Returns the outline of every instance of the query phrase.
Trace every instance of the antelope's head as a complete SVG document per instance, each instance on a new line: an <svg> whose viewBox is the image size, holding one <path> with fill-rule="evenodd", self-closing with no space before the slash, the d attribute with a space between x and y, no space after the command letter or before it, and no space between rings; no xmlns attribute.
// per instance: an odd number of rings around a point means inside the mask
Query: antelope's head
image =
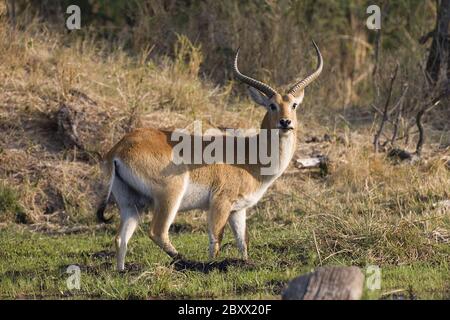
<svg viewBox="0 0 450 320"><path fill-rule="evenodd" d="M319 49L313 40L318 59L318 64L316 70L311 74L305 78L297 82L288 90L286 94L282 95L270 86L262 82L243 74L239 71L237 63L238 62L239 48L236 54L234 62L234 72L237 78L248 85L250 94L254 102L266 108L267 112L265 119L266 123L263 125L267 129L280 129L280 134L287 134L296 130L297 126L297 121L296 110L303 100L304 96L304 89L315 80L320 74L323 68L323 59Z"/></svg>

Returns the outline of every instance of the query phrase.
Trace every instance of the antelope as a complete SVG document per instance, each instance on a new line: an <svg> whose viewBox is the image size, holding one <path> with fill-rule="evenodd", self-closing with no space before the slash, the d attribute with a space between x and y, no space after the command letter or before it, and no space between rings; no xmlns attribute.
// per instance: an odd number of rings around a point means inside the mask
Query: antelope
<svg viewBox="0 0 450 320"><path fill-rule="evenodd" d="M124 136L105 156L102 166L109 180L108 190L97 211L98 219L107 223L104 213L112 193L120 211L120 224L115 238L117 267L120 272L124 270L127 245L139 222L141 214L148 208L154 209L149 229L149 237L165 252L174 259L181 257L169 238L169 229L177 213L194 209L208 210L207 219L209 238L209 256L211 260L217 257L226 224L229 223L243 260L248 260L248 241L246 221L246 210L256 204L275 180L281 176L292 159L296 144L296 131L298 124L296 111L303 100L305 88L318 78L323 68L323 59L317 44L313 41L318 61L316 70L308 76L296 82L283 96L269 85L241 73L238 68L239 48L235 55L233 69L236 78L248 86L250 95L254 102L267 110L259 128L278 132L279 141L276 153L279 158L279 167L270 175L261 175L261 164L232 164L224 163L202 164L175 164L173 152L175 142L171 140L172 131L149 128L138 129Z"/></svg>

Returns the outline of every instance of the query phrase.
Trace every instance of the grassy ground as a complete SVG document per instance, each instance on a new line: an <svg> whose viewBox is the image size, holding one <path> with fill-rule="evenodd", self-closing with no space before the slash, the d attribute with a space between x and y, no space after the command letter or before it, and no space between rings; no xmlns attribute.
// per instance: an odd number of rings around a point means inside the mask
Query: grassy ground
<svg viewBox="0 0 450 320"><path fill-rule="evenodd" d="M150 241L142 228L131 241L126 274L114 271L114 260L111 242L114 234L108 230L88 232L79 234L51 236L16 230L3 231L0 236L3 249L0 253L0 298L50 299L54 298L146 299L186 298L211 299L234 298L241 299L278 299L282 289L290 279L315 267L317 258L305 245L305 236L294 226L287 227L251 229L251 264L244 264L232 258L237 256L237 250L231 243L229 233L220 259L210 264L194 263L175 264ZM450 299L450 273L448 261L442 260L432 264L419 262L410 265L382 267L381 290L371 291L365 290L365 298ZM207 238L204 232L179 232L173 236L174 243L190 260L207 261ZM81 289L68 289L66 282L70 275L66 273L67 267L74 264L81 268ZM344 264L346 259L340 259L333 264Z"/></svg>
<svg viewBox="0 0 450 320"><path fill-rule="evenodd" d="M258 222L260 218L257 213L249 220L251 241L250 252L251 262L246 264L236 258L239 254L227 229L221 256L216 260L208 263L207 252L208 239L199 214L187 214L178 218L172 230L173 243L188 260L173 263L146 235L146 223L141 224L130 244L127 260L127 273L119 273L114 270L114 251L112 243L114 235L114 225L98 231L94 229L72 234L47 234L31 232L19 227L4 228L0 234L0 297L4 299L24 298L31 299L73 298L78 299L194 299L279 299L281 291L289 280L296 276L310 271L321 264L320 252L311 246L312 235L296 224L265 225ZM434 248L442 253L432 259L399 265L380 265L382 278L380 290L371 291L365 288L364 299L450 299L449 247L447 243ZM66 273L68 265L78 265L81 271L81 289L68 289L66 282L70 275ZM322 265L343 265L356 264L352 259L338 254L327 258ZM365 272L365 265L360 263L361 268Z"/></svg>

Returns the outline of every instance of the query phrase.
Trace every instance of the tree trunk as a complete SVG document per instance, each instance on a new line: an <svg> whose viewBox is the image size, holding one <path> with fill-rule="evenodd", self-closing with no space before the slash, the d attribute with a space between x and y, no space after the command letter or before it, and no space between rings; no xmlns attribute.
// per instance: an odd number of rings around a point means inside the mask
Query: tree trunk
<svg viewBox="0 0 450 320"><path fill-rule="evenodd" d="M438 82L441 65L444 63L447 58L448 52L448 30L450 18L450 0L437 0L437 18L436 25L428 59L427 62L426 69L429 79L428 79L430 83L433 87ZM450 72L450 68L447 64L447 77Z"/></svg>
<svg viewBox="0 0 450 320"><path fill-rule="evenodd" d="M7 9L7 13L8 19L10 23L14 28L16 24L16 5L15 0L8 0L6 3Z"/></svg>

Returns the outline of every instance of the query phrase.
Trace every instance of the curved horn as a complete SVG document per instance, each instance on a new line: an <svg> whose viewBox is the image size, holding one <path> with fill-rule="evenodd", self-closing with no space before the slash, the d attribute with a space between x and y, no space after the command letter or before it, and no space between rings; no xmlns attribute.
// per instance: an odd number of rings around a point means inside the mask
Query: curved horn
<svg viewBox="0 0 450 320"><path fill-rule="evenodd" d="M316 51L318 59L318 65L316 69L312 74L300 81L295 84L289 89L288 94L294 95L295 97L295 92L299 90L303 89L306 87L315 80L319 76L322 71L323 67L323 58L318 47L314 41L312 41Z"/></svg>
<svg viewBox="0 0 450 320"><path fill-rule="evenodd" d="M234 72L236 77L243 82L256 89L260 91L266 95L269 98L276 94L276 90L273 89L273 88L266 84L243 74L239 71L237 63L238 62L239 50L241 49L238 49L234 60L233 70Z"/></svg>

